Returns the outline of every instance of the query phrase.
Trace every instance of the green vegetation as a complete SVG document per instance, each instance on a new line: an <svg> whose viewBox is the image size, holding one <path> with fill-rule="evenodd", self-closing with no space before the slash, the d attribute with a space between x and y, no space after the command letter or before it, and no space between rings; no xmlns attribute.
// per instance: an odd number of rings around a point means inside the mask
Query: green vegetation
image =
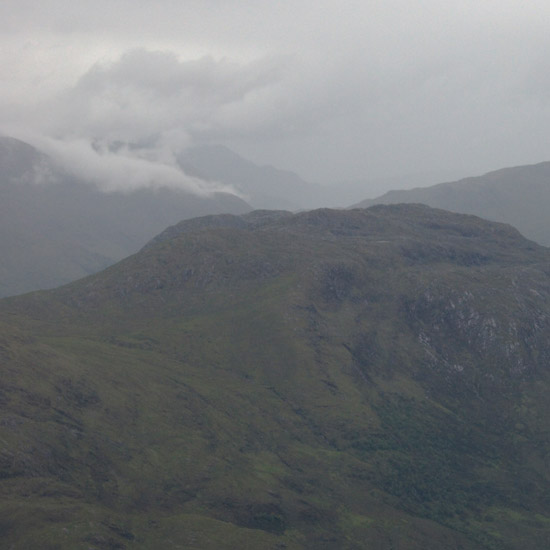
<svg viewBox="0 0 550 550"><path fill-rule="evenodd" d="M258 214L184 222L159 237L146 249L101 273L55 290L0 301L0 404L0 536L5 548L84 549L228 548L297 549L540 549L550 537L550 405L547 401L550 323L549 251L524 239L510 227L418 206L395 206L343 212L324 210L296 215Z"/></svg>

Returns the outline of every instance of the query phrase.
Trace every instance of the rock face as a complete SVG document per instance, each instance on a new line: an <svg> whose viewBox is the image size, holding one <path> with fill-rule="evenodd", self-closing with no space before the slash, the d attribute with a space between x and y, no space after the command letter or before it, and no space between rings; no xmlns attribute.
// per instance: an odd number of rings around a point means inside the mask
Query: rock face
<svg viewBox="0 0 550 550"><path fill-rule="evenodd" d="M419 203L456 212L478 215L487 219L511 224L516 227L527 237L546 246L550 246L550 218L547 214L550 208L550 161L538 164L503 169L480 176L416 189L391 191L375 199L360 202L354 207L367 207L377 204Z"/></svg>
<svg viewBox="0 0 550 550"><path fill-rule="evenodd" d="M0 484L3 539L15 549L34 547L38 539L45 548L148 548L169 547L226 548L543 549L550 535L550 414L547 396L550 386L550 251L522 237L513 227L416 205L399 205L347 211L321 210L303 213L263 212L186 221L169 228L137 254L100 273L58 289L0 301L1 418Z"/></svg>

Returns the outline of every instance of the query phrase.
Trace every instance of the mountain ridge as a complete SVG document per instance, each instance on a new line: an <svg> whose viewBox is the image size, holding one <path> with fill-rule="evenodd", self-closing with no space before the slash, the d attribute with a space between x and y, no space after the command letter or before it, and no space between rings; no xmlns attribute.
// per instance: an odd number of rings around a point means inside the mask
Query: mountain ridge
<svg viewBox="0 0 550 550"><path fill-rule="evenodd" d="M434 207L452 211L477 215L495 221L500 221L512 224L528 237L546 246L550 246L550 227L546 213L550 205L550 162L542 162L536 164L499 169L480 176L465 178L457 181L441 183L434 186L417 188L408 190L392 190L375 199L367 199L351 207L367 207L376 204L392 204L402 202L422 203Z"/></svg>
<svg viewBox="0 0 550 550"><path fill-rule="evenodd" d="M379 206L364 210L321 210L296 214L262 212L182 223L137 253L100 273L56 289L0 300L0 347L4 374L0 387L3 409L0 436L7 443L0 452L3 538L17 550L41 540L44 548L150 548L183 546L205 548L367 548L418 550L436 545L443 549L539 549L548 538L550 429L547 403L550 323L550 250L525 239L511 226L415 205Z"/></svg>
<svg viewBox="0 0 550 550"><path fill-rule="evenodd" d="M226 147L221 145L204 145L189 148L181 152L178 156L178 161L181 167L188 173L202 179L218 181L233 186L241 192L256 209L279 209L296 210L311 207L315 198L324 192L324 187L303 180L300 176L293 172L276 168L268 165L260 166L243 158Z"/></svg>

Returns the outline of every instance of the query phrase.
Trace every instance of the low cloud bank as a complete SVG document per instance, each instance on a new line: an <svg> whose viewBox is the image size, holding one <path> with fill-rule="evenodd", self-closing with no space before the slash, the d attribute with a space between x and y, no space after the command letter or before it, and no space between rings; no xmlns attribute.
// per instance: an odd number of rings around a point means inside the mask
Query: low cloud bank
<svg viewBox="0 0 550 550"><path fill-rule="evenodd" d="M159 188L166 187L180 190L200 196L208 196L214 193L221 192L242 196L233 187L222 183L200 179L187 174L174 162L168 162L165 151L153 148L145 150L134 150L126 145L120 145L112 150L100 141L92 142L83 138L57 139L31 132L10 128L1 132L6 136L11 136L31 145L46 156L49 161L42 159L23 173L23 181L42 185L54 183L64 174L94 185L104 192L130 191L142 188Z"/></svg>
<svg viewBox="0 0 550 550"><path fill-rule="evenodd" d="M278 85L281 74L281 63L273 58L246 63L237 63L225 59L215 60L211 56L183 62L172 52L137 49L125 53L116 61L96 64L80 77L74 86L35 106L34 113L21 118L21 126L14 131L4 128L4 132L24 140L49 156L66 172L82 180L92 182L104 191L129 190L144 187L173 187L202 196L217 192L226 192L238 195L234 188L185 174L177 162L177 156L187 147L196 143L215 142L227 134L240 133L250 135L272 126L277 117ZM47 181L46 173L36 180Z"/></svg>
<svg viewBox="0 0 550 550"><path fill-rule="evenodd" d="M100 143L93 143L82 138L69 140L55 139L43 136L26 134L20 137L50 157L56 165L69 175L94 184L105 192L122 191L129 191L144 187L154 188L167 187L178 189L201 196L206 196L215 192L224 192L237 194L233 188L214 182L210 182L189 176L175 165L161 162L163 152L152 149L147 152L149 158L140 157L139 152L133 152L126 145L111 151ZM49 178L39 178L38 183L47 182Z"/></svg>

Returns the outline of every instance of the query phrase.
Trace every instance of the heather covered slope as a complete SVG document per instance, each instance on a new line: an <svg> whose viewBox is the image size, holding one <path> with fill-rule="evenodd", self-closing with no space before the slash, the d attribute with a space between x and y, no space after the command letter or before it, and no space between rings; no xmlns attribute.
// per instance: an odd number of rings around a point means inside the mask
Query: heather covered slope
<svg viewBox="0 0 550 550"><path fill-rule="evenodd" d="M487 219L511 224L516 227L527 237L546 246L550 246L550 218L547 214L550 210L550 161L537 164L507 168L488 173L482 176L466 178L459 181L438 184L434 186L405 190L391 191L377 198L363 201L354 207L367 207L376 204L419 203L456 212L478 215Z"/></svg>
<svg viewBox="0 0 550 550"><path fill-rule="evenodd" d="M549 388L550 287L548 250L522 238L512 227L419 206L405 205L346 211L323 210L297 214L262 212L185 222L171 228L141 252L96 275L61 288L0 301L2 375L0 437L1 534L8 547L79 548L213 548L537 549L546 546L550 532L549 470L550 426L547 396Z"/></svg>

